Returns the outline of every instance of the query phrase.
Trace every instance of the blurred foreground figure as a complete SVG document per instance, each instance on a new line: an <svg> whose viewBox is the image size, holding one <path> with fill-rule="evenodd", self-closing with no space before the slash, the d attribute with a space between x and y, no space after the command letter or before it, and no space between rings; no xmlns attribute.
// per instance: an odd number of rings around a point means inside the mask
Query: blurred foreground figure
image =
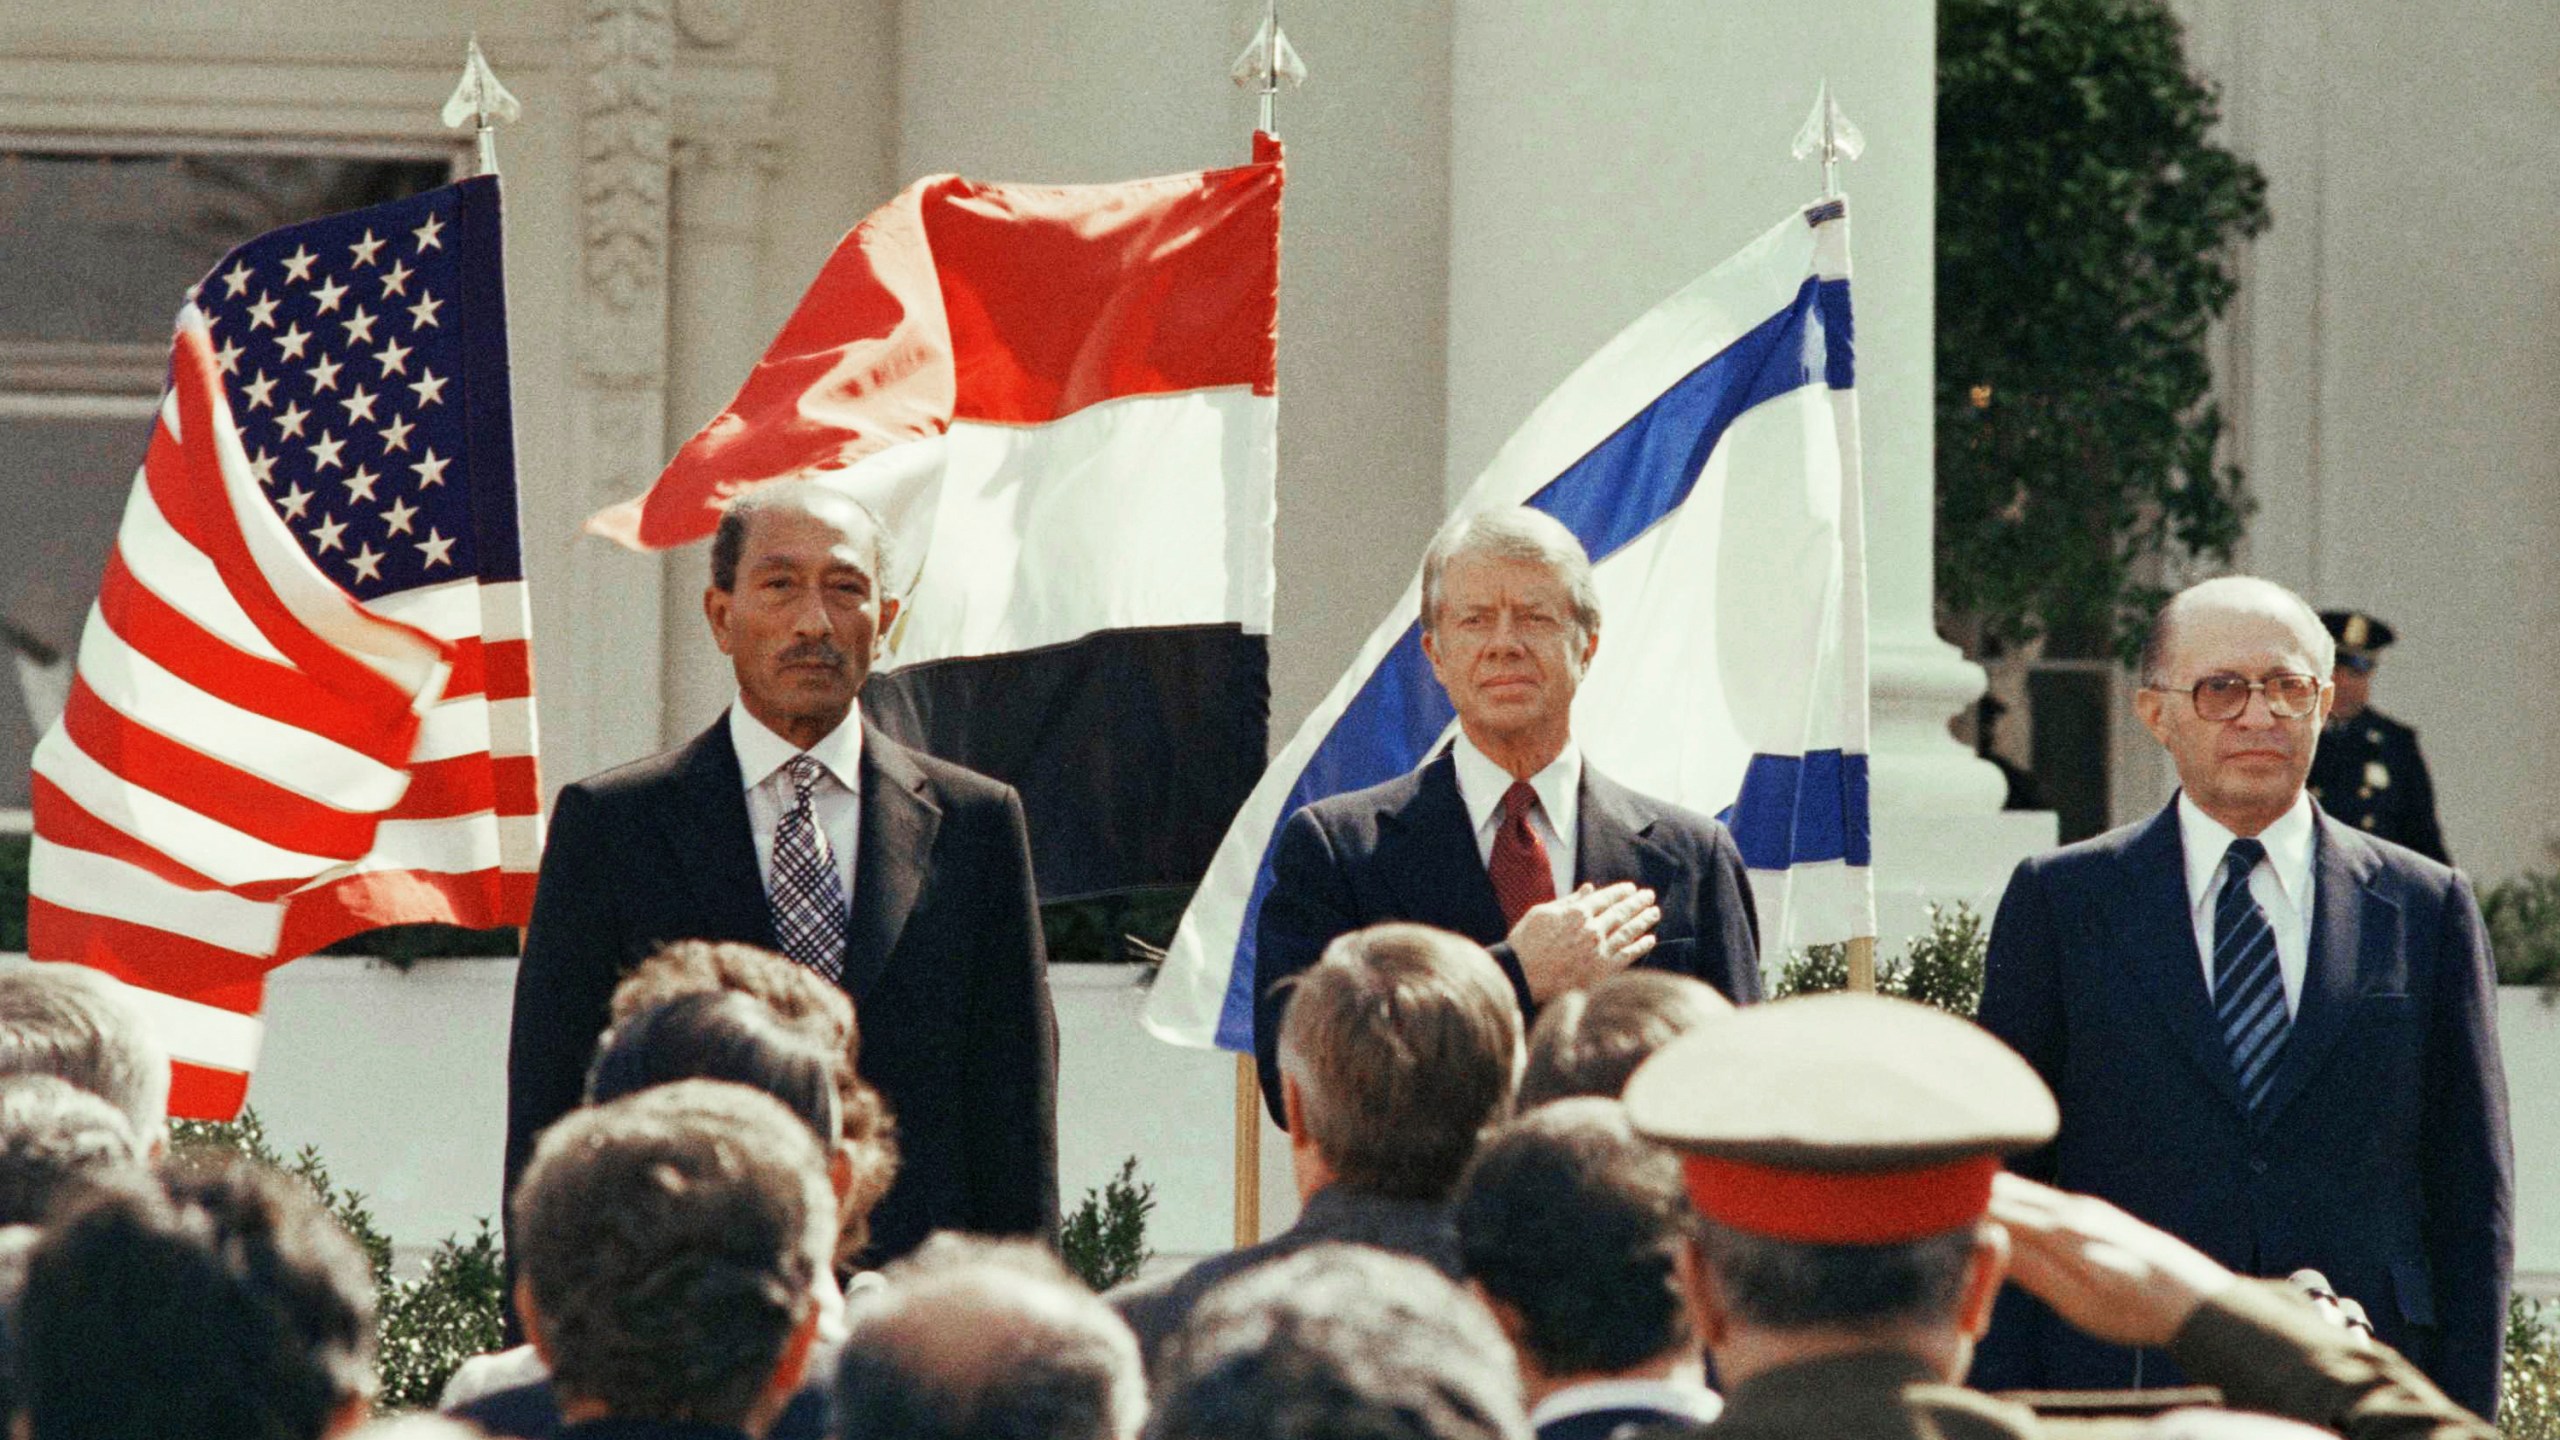
<svg viewBox="0 0 2560 1440"><path fill-rule="evenodd" d="M1417 1262L1364 1247L1328 1244L1313 1247L1222 1286L1202 1303L1167 1346L1157 1376L1158 1407L1148 1426L1147 1440L1528 1440L1529 1433L1509 1348L1485 1310L1443 1275Z"/></svg>
<svg viewBox="0 0 2560 1440"><path fill-rule="evenodd" d="M1452 1277L1460 1269L1449 1199L1485 1128L1507 1115L1521 1063L1521 1022L1507 982L1483 948L1456 935L1413 924L1389 923L1342 935L1297 979L1279 1049L1280 1085L1302 1213L1290 1230L1257 1245L1207 1259L1168 1280L1134 1282L1114 1290L1109 1300L1136 1332L1152 1367L1157 1349L1214 1285L1324 1241L1353 1243L1411 1256Z"/></svg>
<svg viewBox="0 0 2560 1440"><path fill-rule="evenodd" d="M157 1158L167 1150L167 1108L171 1075L169 1055L135 1007L133 993L112 977L84 966L47 963L0 970L0 1077L27 1074L51 1075L107 1101L124 1114L135 1141L148 1158Z"/></svg>
<svg viewBox="0 0 2560 1440"><path fill-rule="evenodd" d="M2513 1165L2490 948L2470 881L2455 871L2342 823L2304 793L2332 690L2333 640L2305 601L2272 581L2226 576L2181 591L2159 614L2145 642L2135 713L2176 765L2181 792L2154 817L2019 864L1991 929L1979 1021L2033 1064L2060 1103L2057 1141L2017 1162L2019 1173L2115 1203L2242 1273L2271 1278L2315 1268L2369 1312L2379 1334L2463 1403L2485 1413L2497 1404L2513 1256ZM2002 1389L2176 1385L2174 1364L2087 1337L2028 1303L2004 1299L1978 1373Z"/></svg>
<svg viewBox="0 0 2560 1440"><path fill-rule="evenodd" d="M835 1440L1135 1440L1145 1415L1145 1388L1136 1341L1124 1323L1075 1279L1047 1249L1027 1242L993 1242L945 1234L889 1269L879 1290L857 1309L838 1369L835 1392Z"/></svg>
<svg viewBox="0 0 2560 1440"><path fill-rule="evenodd" d="M165 1197L157 1188L116 1191L57 1224L33 1253L18 1310L18 1391L26 1440L320 1440L362 1423L373 1391L374 1293L367 1260L300 1182L237 1159L201 1168L185 1167L168 1178Z"/></svg>
<svg viewBox="0 0 2560 1440"><path fill-rule="evenodd" d="M1455 1215L1466 1276L1518 1350L1522 1381L1539 1440L1609 1440L1628 1426L1715 1419L1722 1402L1704 1385L1699 1347L1676 1273L1693 1223L1677 1157L1635 1134L1615 1099L1574 1098L1531 1112L1489 1137L1461 1188Z"/></svg>
<svg viewBox="0 0 2560 1440"><path fill-rule="evenodd" d="M2062 1319L2110 1343L2165 1347L2195 1380L2219 1387L2229 1405L2329 1427L2354 1440L2425 1436L2485 1440L2496 1432L2446 1399L2405 1359L2332 1322L2292 1287L2241 1279L2197 1250L2104 1204L2000 1173L2000 1157L2046 1142L2057 1127L2053 1098L2021 1058L1972 1024L1909 1002L1851 993L1782 1001L1712 1022L1661 1052L1633 1078L1626 1103L1637 1130L1678 1151L1700 1227L1682 1266L1696 1322L1727 1392L1723 1417L1698 1433L1720 1440L1895 1440L1958 1436L2023 1440L2127 1423L2049 1418L1962 1385L2005 1275L2046 1302ZM2189 1410L2166 1422L2182 1437L2262 1434L2260 1418Z"/></svg>

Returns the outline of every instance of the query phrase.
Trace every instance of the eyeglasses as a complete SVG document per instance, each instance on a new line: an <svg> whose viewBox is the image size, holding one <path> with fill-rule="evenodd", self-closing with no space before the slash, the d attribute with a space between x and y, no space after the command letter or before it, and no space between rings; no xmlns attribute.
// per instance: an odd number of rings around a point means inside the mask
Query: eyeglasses
<svg viewBox="0 0 2560 1440"><path fill-rule="evenodd" d="M2309 674L2281 673L2253 681L2239 675L2224 673L2205 676L2184 693L2163 685L2143 687L2164 694L2187 693L2199 718L2208 721L2227 721L2242 715L2254 693L2264 692L2271 715L2288 720L2311 714L2328 682Z"/></svg>

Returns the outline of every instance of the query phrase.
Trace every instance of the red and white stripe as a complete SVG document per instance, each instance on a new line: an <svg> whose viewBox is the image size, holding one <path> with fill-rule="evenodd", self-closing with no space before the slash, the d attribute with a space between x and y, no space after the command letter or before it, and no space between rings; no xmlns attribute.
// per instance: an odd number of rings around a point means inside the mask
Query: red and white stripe
<svg viewBox="0 0 2560 1440"><path fill-rule="evenodd" d="M34 756L29 954L93 966L130 984L176 1060L171 1113L221 1119L237 1113L258 1048L264 974L276 965L368 927L430 920L485 927L522 921L540 848L524 587L464 581L363 606L306 558L260 487L239 442L201 315L191 306L181 316L166 399L82 639L69 704Z"/></svg>

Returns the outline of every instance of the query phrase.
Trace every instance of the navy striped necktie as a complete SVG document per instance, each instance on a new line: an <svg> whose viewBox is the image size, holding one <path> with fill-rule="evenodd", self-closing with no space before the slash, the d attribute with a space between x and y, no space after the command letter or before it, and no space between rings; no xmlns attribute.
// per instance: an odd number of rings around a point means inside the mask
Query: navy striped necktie
<svg viewBox="0 0 2560 1440"><path fill-rule="evenodd" d="M2251 873L2266 857L2265 846L2254 838L2236 838L2223 859L2223 883L2215 904L2213 972L2215 1008L2244 1104L2253 1115L2265 1099L2290 1026L2274 931L2248 885Z"/></svg>

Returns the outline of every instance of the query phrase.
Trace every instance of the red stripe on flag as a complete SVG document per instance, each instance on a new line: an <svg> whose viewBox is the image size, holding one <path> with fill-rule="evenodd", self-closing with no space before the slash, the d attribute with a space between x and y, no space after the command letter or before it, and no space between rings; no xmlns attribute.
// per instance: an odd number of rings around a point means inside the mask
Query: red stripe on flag
<svg viewBox="0 0 2560 1440"><path fill-rule="evenodd" d="M476 929L525 925L530 918L534 873L486 869L461 873L391 870L348 876L294 897L287 909L279 950L288 955L306 954L365 931L398 924L441 923Z"/></svg>
<svg viewBox="0 0 2560 1440"><path fill-rule="evenodd" d="M172 1119L228 1122L237 1118L244 1105L249 1083L248 1074L181 1061L173 1061L168 1113Z"/></svg>
<svg viewBox="0 0 2560 1440"><path fill-rule="evenodd" d="M385 818L403 820L451 818L494 810L500 814L528 812L503 806L500 799L519 797L539 786L532 757L495 757L485 754L473 754L440 761L422 762L413 767L411 786Z"/></svg>
<svg viewBox="0 0 2560 1440"><path fill-rule="evenodd" d="M919 181L848 233L732 403L683 447L647 495L596 514L586 528L634 548L663 549L709 535L729 497L775 477L844 467L890 446L943 432L954 419L1038 425L1110 399L1229 386L1275 391L1279 223L1283 173L1276 142L1257 142L1255 164L1106 186L988 185L945 176Z"/></svg>
<svg viewBox="0 0 2560 1440"><path fill-rule="evenodd" d="M51 845L102 855L131 865L183 889L203 891L227 890L252 900L278 899L303 881L291 879L226 887L182 864L147 843L129 835L95 816L41 773L31 775L32 806L37 830Z"/></svg>
<svg viewBox="0 0 2560 1440"><path fill-rule="evenodd" d="M405 755L414 740L416 721L409 698L396 684L311 631L274 593L251 553L233 511L214 436L214 401L220 383L203 332L182 326L174 346L172 388L179 405L181 428L194 439L181 443L164 424L156 428L142 472L155 504L169 524L213 564L230 592L266 638L298 668L372 717ZM422 632L416 632L424 643L438 644Z"/></svg>
<svg viewBox="0 0 2560 1440"><path fill-rule="evenodd" d="M454 648L452 671L442 698L453 699L482 695L494 700L525 698L532 693L529 645L523 641L485 641L475 635L450 642Z"/></svg>
<svg viewBox="0 0 2560 1440"><path fill-rule="evenodd" d="M71 961L105 970L138 986L191 999L225 986L256 983L274 963L265 957L250 956L198 941L176 932L64 907L32 896L28 903L28 954L34 959Z"/></svg>
<svg viewBox="0 0 2560 1440"><path fill-rule="evenodd" d="M297 669L241 651L219 638L135 579L119 549L111 553L101 587L99 610L111 629L126 645L177 677L214 696L252 712L291 717L292 724L392 767L408 759L409 743L385 732L376 708L353 702Z"/></svg>
<svg viewBox="0 0 2560 1440"><path fill-rule="evenodd" d="M359 859L372 845L378 817L341 812L168 738L112 709L75 673L62 721L66 733L90 758L122 780L247 835L286 850L338 860Z"/></svg>

